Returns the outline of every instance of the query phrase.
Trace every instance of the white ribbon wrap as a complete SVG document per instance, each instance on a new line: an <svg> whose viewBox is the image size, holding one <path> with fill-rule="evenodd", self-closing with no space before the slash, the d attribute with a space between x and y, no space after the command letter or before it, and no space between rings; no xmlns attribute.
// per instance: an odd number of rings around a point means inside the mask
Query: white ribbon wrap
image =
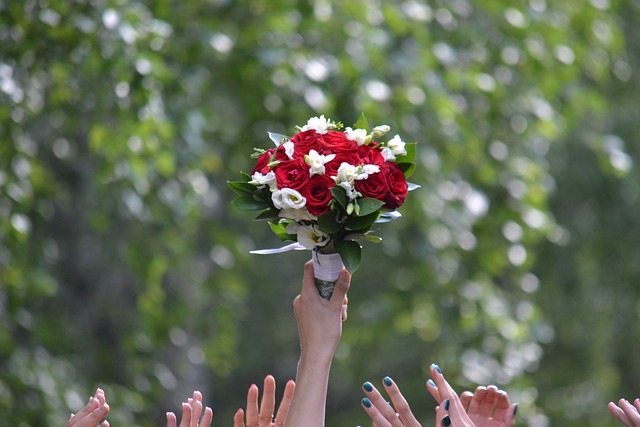
<svg viewBox="0 0 640 427"><path fill-rule="evenodd" d="M337 280L340 272L344 266L340 256L338 253L326 254L321 254L314 250L312 258L313 260L314 274L315 278L325 281L334 282Z"/></svg>

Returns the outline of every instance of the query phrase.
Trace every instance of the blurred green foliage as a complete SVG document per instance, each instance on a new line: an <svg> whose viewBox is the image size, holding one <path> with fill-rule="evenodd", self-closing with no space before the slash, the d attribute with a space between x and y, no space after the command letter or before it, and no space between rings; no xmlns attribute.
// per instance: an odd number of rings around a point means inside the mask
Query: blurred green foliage
<svg viewBox="0 0 640 427"><path fill-rule="evenodd" d="M327 426L367 423L359 404L362 381L393 376L425 425L431 425L433 402L425 396L426 366L437 361L458 390L496 382L521 404L518 416L525 425L605 426L614 423L606 411L607 401L640 395L640 370L633 355L640 354L638 211L639 206L638 139L639 2L635 0L514 0L301 1L289 0L126 1L122 0L0 0L0 420L10 426L62 426L71 411L77 410L98 385L107 390L111 425L162 425L165 414L197 387L216 411L216 424L228 424L250 385L272 372L282 386L295 372L299 346L291 307L308 254L252 256L247 251L276 244L266 226L231 208L225 183L251 168L251 147L269 147L267 130L287 134L320 113L349 125L363 112L375 123L387 123L407 141L419 141L417 167L411 181L422 185L401 209L404 218L380 229L384 244L366 246L350 292L350 315L334 365L329 396Z"/></svg>

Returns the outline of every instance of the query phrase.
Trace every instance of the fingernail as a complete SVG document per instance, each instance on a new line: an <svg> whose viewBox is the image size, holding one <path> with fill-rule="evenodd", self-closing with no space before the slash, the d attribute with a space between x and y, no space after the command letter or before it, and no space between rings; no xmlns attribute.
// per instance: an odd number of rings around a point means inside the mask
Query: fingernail
<svg viewBox="0 0 640 427"><path fill-rule="evenodd" d="M373 391L373 387L371 383L367 381L363 385L364 390L368 392L369 392Z"/></svg>
<svg viewBox="0 0 640 427"><path fill-rule="evenodd" d="M390 377L386 376L383 380L384 384L388 387L392 385L393 383L392 379Z"/></svg>
<svg viewBox="0 0 640 427"><path fill-rule="evenodd" d="M442 420L442 425L446 427L450 426L451 424L451 420L449 416L447 414Z"/></svg>
<svg viewBox="0 0 640 427"><path fill-rule="evenodd" d="M427 382L430 386L435 387L437 387L433 380L431 379L430 378Z"/></svg>
<svg viewBox="0 0 640 427"><path fill-rule="evenodd" d="M372 405L371 401L367 398L366 397L362 399L362 403L366 408L370 408Z"/></svg>
<svg viewBox="0 0 640 427"><path fill-rule="evenodd" d="M442 372L440 368L437 364L433 364L430 366L438 372L438 373L442 374Z"/></svg>
<svg viewBox="0 0 640 427"><path fill-rule="evenodd" d="M514 407L513 414L514 418L516 416L518 408L518 404L517 403Z"/></svg>
<svg viewBox="0 0 640 427"><path fill-rule="evenodd" d="M448 399L447 398L444 402L444 406L445 410L447 410L448 412L450 404L450 400Z"/></svg>

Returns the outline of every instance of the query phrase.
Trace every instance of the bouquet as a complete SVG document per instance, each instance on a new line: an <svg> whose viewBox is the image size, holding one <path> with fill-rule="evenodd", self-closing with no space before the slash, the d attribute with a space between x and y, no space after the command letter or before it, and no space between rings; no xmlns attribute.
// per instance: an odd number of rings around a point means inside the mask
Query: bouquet
<svg viewBox="0 0 640 427"><path fill-rule="evenodd" d="M228 182L229 187L240 196L232 202L238 209L262 211L255 220L266 220L274 233L282 240L296 242L281 248L253 251L261 255L294 250L311 250L317 287L323 297L329 299L336 279L343 266L352 273L357 270L361 259L361 247L358 241L363 240L379 243L382 239L369 233L373 224L390 221L401 216L396 210L403 204L409 191L419 187L406 181L415 168L416 143L406 143L397 135L385 142L379 140L391 130L387 125L371 127L363 114L353 128L347 127L342 131L343 125L321 116L312 118L291 137L269 132L269 136L276 146L268 149L255 149L256 164L250 174L242 173L242 181Z"/></svg>

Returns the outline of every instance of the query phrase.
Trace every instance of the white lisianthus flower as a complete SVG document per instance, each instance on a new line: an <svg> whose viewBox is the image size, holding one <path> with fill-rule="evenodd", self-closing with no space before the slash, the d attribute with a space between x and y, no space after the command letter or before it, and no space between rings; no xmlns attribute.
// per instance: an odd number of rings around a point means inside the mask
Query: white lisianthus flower
<svg viewBox="0 0 640 427"><path fill-rule="evenodd" d="M354 187L354 181L359 172L359 167L348 164L350 163L343 162L338 169L336 176L331 178L336 182L336 185L340 186L346 190L347 195L350 199L354 199L357 197L357 193Z"/></svg>
<svg viewBox="0 0 640 427"><path fill-rule="evenodd" d="M385 161L394 161L397 159L396 158L391 149L385 147L381 150L381 154Z"/></svg>
<svg viewBox="0 0 640 427"><path fill-rule="evenodd" d="M272 193L272 199L274 206L278 209L301 209L305 207L306 203L306 198L301 195L298 191L288 188L283 188Z"/></svg>
<svg viewBox="0 0 640 427"><path fill-rule="evenodd" d="M325 119L324 114L319 117L313 117L308 120L307 124L300 128L301 131L305 131L313 129L320 134L325 134L330 129L336 128L336 124L329 119L330 118Z"/></svg>
<svg viewBox="0 0 640 427"><path fill-rule="evenodd" d="M252 180L248 182L259 187L267 185L271 191L277 191L277 183L275 174L272 170L265 175L259 172L255 172L252 176Z"/></svg>
<svg viewBox="0 0 640 427"><path fill-rule="evenodd" d="M278 215L279 217L296 221L316 221L317 217L313 214L309 213L307 209L298 209L284 208L286 209L281 209Z"/></svg>
<svg viewBox="0 0 640 427"><path fill-rule="evenodd" d="M402 141L399 135L395 135L391 140L386 143L386 147L381 151L382 156L384 157L386 161L395 161L397 156L403 156L407 154L405 147L405 142Z"/></svg>
<svg viewBox="0 0 640 427"><path fill-rule="evenodd" d="M312 250L318 247L322 247L329 243L330 239L330 236L323 232L315 225L302 225L293 221L292 223L288 224L285 231L290 234L296 234L298 242L308 250Z"/></svg>
<svg viewBox="0 0 640 427"><path fill-rule="evenodd" d="M367 131L364 129L353 129L349 127L345 128L345 133L348 139L352 140L356 142L358 146L365 144L365 141L367 137Z"/></svg>
<svg viewBox="0 0 640 427"><path fill-rule="evenodd" d="M391 128L387 125L382 125L374 127L372 134L374 138L379 138L389 132Z"/></svg>
<svg viewBox="0 0 640 427"><path fill-rule="evenodd" d="M310 150L308 155L305 155L304 160L306 164L310 166L310 176L313 176L314 174L323 175L325 174L325 164L334 159L336 155L335 154L323 155L320 154L314 149Z"/></svg>
<svg viewBox="0 0 640 427"><path fill-rule="evenodd" d="M362 165L357 168L357 170L356 174L354 178L356 180L363 180L368 178L370 174L378 173L380 170L379 166L367 164L368 165Z"/></svg>
<svg viewBox="0 0 640 427"><path fill-rule="evenodd" d="M293 158L294 150L294 143L290 141L288 141L282 144L285 150L285 153L290 160L294 159Z"/></svg>

